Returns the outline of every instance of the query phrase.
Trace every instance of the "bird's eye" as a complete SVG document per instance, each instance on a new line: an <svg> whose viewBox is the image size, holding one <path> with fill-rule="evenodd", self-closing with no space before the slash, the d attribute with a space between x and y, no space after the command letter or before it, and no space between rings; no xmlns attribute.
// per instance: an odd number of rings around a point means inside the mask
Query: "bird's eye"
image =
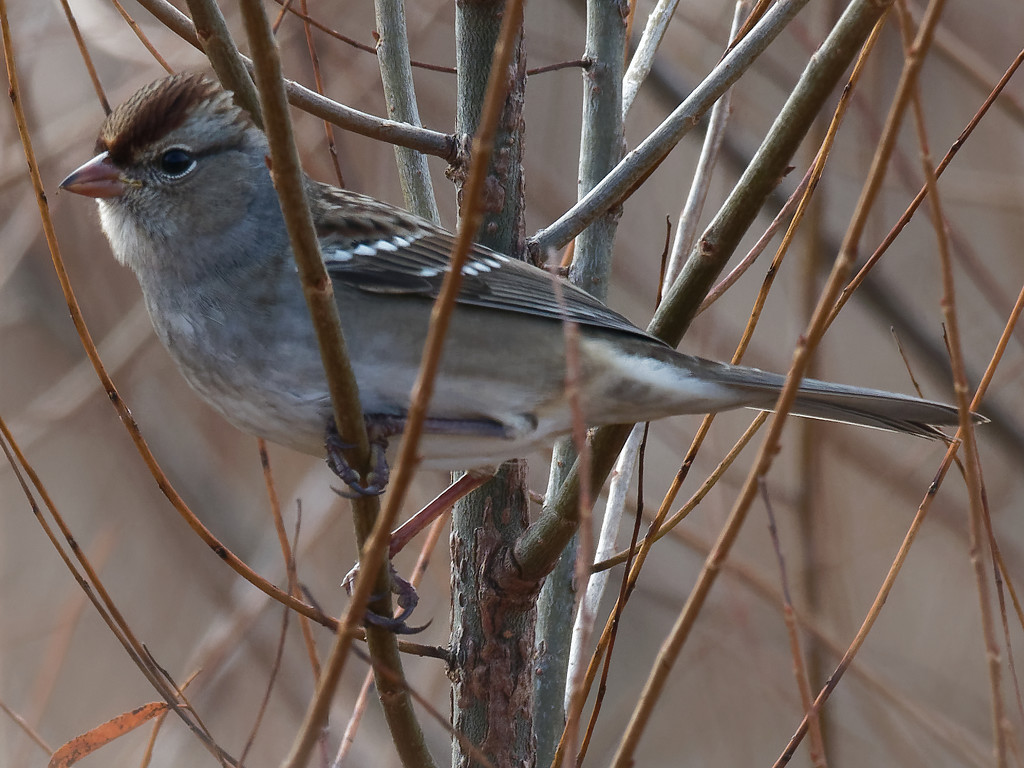
<svg viewBox="0 0 1024 768"><path fill-rule="evenodd" d="M173 148L165 152L160 158L159 163L161 171L168 176L175 178L183 176L192 170L196 163L194 157L187 150L179 148Z"/></svg>

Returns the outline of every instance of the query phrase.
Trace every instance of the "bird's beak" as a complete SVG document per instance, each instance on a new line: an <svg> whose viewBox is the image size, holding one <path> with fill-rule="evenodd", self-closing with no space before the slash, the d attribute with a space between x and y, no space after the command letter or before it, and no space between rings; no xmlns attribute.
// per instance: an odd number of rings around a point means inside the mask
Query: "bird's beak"
<svg viewBox="0 0 1024 768"><path fill-rule="evenodd" d="M61 182L60 188L81 195L97 198L106 198L119 197L125 190L126 186L120 171L109 157L107 152L103 152L74 171Z"/></svg>

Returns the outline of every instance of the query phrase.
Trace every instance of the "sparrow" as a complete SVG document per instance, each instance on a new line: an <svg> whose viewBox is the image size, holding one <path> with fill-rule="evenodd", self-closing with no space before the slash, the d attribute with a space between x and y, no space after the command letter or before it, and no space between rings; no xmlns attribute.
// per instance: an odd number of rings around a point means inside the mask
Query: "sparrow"
<svg viewBox="0 0 1024 768"><path fill-rule="evenodd" d="M266 137L228 91L198 74L179 74L148 84L111 112L100 128L94 157L64 179L61 189L97 199L101 224L117 260L134 271L156 334L198 395L239 429L304 453L323 456L334 423L325 376L270 171ZM477 244L462 268L463 277L421 443L422 466L441 470L488 467L547 445L571 429L575 416L567 394L566 321L577 325L578 366L573 375L583 418L589 426L650 421L677 414L700 414L738 408L772 410L785 379L782 375L680 353L562 278ZM325 266L329 274L368 426L385 437L401 432L426 337L431 308L449 264L454 235L434 223L375 199L307 178L306 191ZM956 407L903 394L805 379L792 408L793 414L933 438L943 437L938 428L959 423Z"/></svg>

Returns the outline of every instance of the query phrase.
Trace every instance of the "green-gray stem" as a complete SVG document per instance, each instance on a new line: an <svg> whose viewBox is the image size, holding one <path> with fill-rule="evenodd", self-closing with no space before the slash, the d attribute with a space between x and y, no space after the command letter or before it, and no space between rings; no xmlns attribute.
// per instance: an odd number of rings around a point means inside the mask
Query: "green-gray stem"
<svg viewBox="0 0 1024 768"><path fill-rule="evenodd" d="M618 0L588 0L585 59L589 65L583 77L584 97L579 173L578 195L582 199L617 165L624 152L622 93L627 8ZM538 602L537 641L537 674L535 680L535 730L537 738L538 765L550 765L564 726L564 706L568 661L575 604L577 538L573 536L565 547L554 570L546 577ZM604 213L579 235L569 273L570 280L602 300L606 299L614 249L614 241L621 209L616 207ZM548 485L548 498L552 498L576 460L576 450L569 439L557 443L553 456Z"/></svg>
<svg viewBox="0 0 1024 768"><path fill-rule="evenodd" d="M375 12L378 36L377 53L389 118L417 127L421 125L415 93L409 50L405 17L404 0L375 0ZM440 223L426 155L396 144L395 151L398 170L406 207L417 214L434 222Z"/></svg>

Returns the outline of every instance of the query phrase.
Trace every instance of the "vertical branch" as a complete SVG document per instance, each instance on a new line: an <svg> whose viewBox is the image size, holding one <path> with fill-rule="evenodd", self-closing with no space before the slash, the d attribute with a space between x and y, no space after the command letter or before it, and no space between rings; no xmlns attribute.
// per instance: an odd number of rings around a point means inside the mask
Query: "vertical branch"
<svg viewBox="0 0 1024 768"><path fill-rule="evenodd" d="M829 530L821 516L826 468L821 449L822 430L815 419L803 419L792 425L801 484L795 500L797 550L801 565L797 576L803 612L813 619L824 620L830 613L822 573ZM797 285L799 290L797 322L806 324L812 316L819 290L819 272L827 262L829 252L823 246L828 207L828 186L815 176L813 157L807 181L817 187L807 206L802 231L802 248L799 258ZM816 689L828 671L824 644L817 637L809 636L806 651L806 677ZM829 757L831 709L816 712L809 720L816 734L811 741L811 753L825 760ZM834 21L837 9L825 4L815 10L809 25L815 37L823 36ZM811 148L823 145L827 131L824 120L819 120L812 128L808 138ZM808 368L808 376L818 378L818 360L812 359ZM788 620L790 609L783 607L783 616ZM805 714L812 710L805 704Z"/></svg>
<svg viewBox="0 0 1024 768"><path fill-rule="evenodd" d="M378 34L377 53L388 114L391 119L421 127L421 123L415 94L405 18L404 0L375 0L375 14ZM415 213L437 223L439 217L426 156L414 150L394 145L400 181L406 206Z"/></svg>
<svg viewBox="0 0 1024 768"><path fill-rule="evenodd" d="M453 509L451 541L452 563L452 618L450 675L453 681L453 725L497 767L534 765L532 668L536 583L497 583L490 577L492 569L508 559L503 556L527 524L528 501L525 462L507 462L492 481L461 501ZM478 200L463 200L468 169L465 155L451 167L451 175L458 187L460 210L477 206L482 219L477 241L513 256L523 252L523 183L521 168L525 74L521 3L482 0L456 4L456 35L458 74L457 130L461 135L474 135L480 127L490 78L504 80L504 95L487 176ZM452 766L479 765L460 741L452 740ZM509 54L507 67L499 69L498 51Z"/></svg>
<svg viewBox="0 0 1024 768"><path fill-rule="evenodd" d="M263 5L257 0L246 0L242 5L245 27L253 55L254 68L271 156L274 180L326 373L337 431L351 444L344 456L364 479L369 460L369 446L355 378L349 363L331 282L324 266L305 194L304 181L289 117L280 59ZM377 497L363 497L353 500L353 518L362 566L347 610L317 684L317 688L285 763L292 768L304 766L324 726L357 626L362 623L367 604L372 601L374 610L386 616L391 613L390 578L386 561L387 527L382 534L374 528L383 521ZM405 766L428 766L433 765L413 710L394 633L379 627L366 626L366 640L373 662L381 703L399 755Z"/></svg>
<svg viewBox="0 0 1024 768"><path fill-rule="evenodd" d="M579 170L578 194L581 199L621 160L624 150L622 88L628 4L622 0L589 0L587 4L586 68L583 75L584 97ZM577 543L575 537L561 556L555 570L547 577L538 602L538 673L535 685L536 726L539 765L550 764L565 724L564 704L566 683L566 667L570 651L571 619L575 606L574 575ZM601 300L606 299L616 231L622 208L616 205L597 219L576 238L575 255L569 271L569 279ZM565 440L557 445L552 459L547 498L553 499L577 457L571 441Z"/></svg>
<svg viewBox="0 0 1024 768"><path fill-rule="evenodd" d="M525 95L525 54L521 29L516 38L513 56L507 75L507 94L494 141L494 149L480 207L483 217L476 241L509 255L518 256L523 252L524 182L521 171L524 126L522 112ZM475 133L480 122L492 57L496 47L505 4L499 0L457 3L456 27L457 63L457 102L456 129L458 134L469 137ZM462 191L468 169L464 152L453 164L451 175L459 190L459 209L463 208Z"/></svg>
<svg viewBox="0 0 1024 768"><path fill-rule="evenodd" d="M578 193L581 199L616 166L624 154L624 141L622 115L622 75L628 5L622 0L590 0L588 4L585 60L589 63L583 77L584 96ZM575 255L569 274L572 281L599 299L605 300L614 246L614 238L622 206L614 206L599 217L577 237Z"/></svg>
<svg viewBox="0 0 1024 768"><path fill-rule="evenodd" d="M916 77L908 88L920 150L921 160L936 237L943 291L940 302L946 330L956 402L960 412L959 434L963 442L963 461L969 500L968 550L978 590L981 626L990 681L993 740L996 766L1006 768L1008 757L1005 711L1002 690L1000 646L996 636L989 582L985 574L983 530L988 513L976 435L970 407L970 394L956 302L956 295L947 223L940 197L926 129L924 112ZM908 66L914 63L920 68L931 45L934 32L945 5L944 0L932 0L929 4L915 38L907 51ZM897 4L904 34L904 42L909 43L909 15L903 1Z"/></svg>

